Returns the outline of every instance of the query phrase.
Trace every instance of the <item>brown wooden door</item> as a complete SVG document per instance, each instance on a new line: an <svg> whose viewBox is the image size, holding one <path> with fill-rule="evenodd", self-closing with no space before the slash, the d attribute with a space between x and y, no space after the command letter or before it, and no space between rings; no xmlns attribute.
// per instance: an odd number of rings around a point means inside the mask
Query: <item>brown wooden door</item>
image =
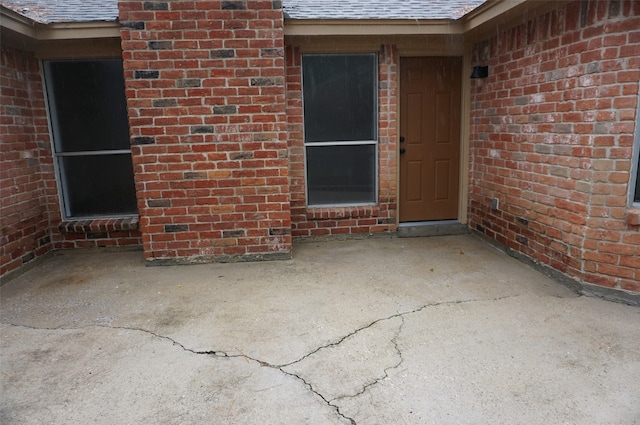
<svg viewBox="0 0 640 425"><path fill-rule="evenodd" d="M401 58L400 151L400 193L399 216L401 222L458 219L461 93L461 82L462 62L460 58L438 57L426 58Z"/></svg>

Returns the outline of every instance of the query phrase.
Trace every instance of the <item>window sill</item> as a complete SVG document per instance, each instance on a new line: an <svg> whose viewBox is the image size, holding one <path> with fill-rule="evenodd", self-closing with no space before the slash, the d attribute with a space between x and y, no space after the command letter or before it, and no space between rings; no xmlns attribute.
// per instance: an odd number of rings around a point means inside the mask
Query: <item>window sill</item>
<svg viewBox="0 0 640 425"><path fill-rule="evenodd" d="M311 220L348 219L355 218L378 217L380 213L380 208L377 206L356 206L352 207L337 207L311 208L307 209L307 219Z"/></svg>
<svg viewBox="0 0 640 425"><path fill-rule="evenodd" d="M58 227L61 233L85 233L138 230L139 228L139 218L137 217L88 219L84 220L65 220L60 223Z"/></svg>

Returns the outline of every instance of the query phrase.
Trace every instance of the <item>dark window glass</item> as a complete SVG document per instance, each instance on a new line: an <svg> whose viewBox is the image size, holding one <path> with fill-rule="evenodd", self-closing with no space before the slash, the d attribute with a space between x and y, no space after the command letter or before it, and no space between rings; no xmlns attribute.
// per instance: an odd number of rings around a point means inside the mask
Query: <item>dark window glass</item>
<svg viewBox="0 0 640 425"><path fill-rule="evenodd" d="M72 217L81 217L99 215L105 216L123 214L133 214L137 213L136 196L133 183L133 168L130 154L118 154L116 155L96 155L63 157L59 158L59 166L63 179L67 204L68 215Z"/></svg>
<svg viewBox="0 0 640 425"><path fill-rule="evenodd" d="M45 78L53 138L65 218L81 218L99 216L131 215L137 213L132 161L130 150L127 112L123 78L122 60L96 60L92 61L49 61L44 63Z"/></svg>
<svg viewBox="0 0 640 425"><path fill-rule="evenodd" d="M118 60L101 60L97 61L65 61L47 62L45 66L47 74L47 88L51 112L53 117L52 124L57 152L68 152L94 150L129 149L128 125L122 62Z"/></svg>
<svg viewBox="0 0 640 425"><path fill-rule="evenodd" d="M304 109L304 126L306 142L326 142L375 140L377 124L376 119L376 56L371 54L364 55L305 55L303 59Z"/></svg>
<svg viewBox="0 0 640 425"><path fill-rule="evenodd" d="M375 158L376 144L366 145L334 146L307 146L307 171L308 201L310 205L319 205L365 203L375 202L375 189L376 175Z"/></svg>

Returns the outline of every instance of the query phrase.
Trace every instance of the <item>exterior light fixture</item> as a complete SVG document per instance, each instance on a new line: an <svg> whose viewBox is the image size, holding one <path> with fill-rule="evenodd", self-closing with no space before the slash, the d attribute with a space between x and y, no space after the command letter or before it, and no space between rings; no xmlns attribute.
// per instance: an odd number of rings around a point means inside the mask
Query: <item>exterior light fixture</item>
<svg viewBox="0 0 640 425"><path fill-rule="evenodd" d="M470 77L472 79L476 79L487 78L489 74L488 71L488 66L474 66L473 69L472 73Z"/></svg>

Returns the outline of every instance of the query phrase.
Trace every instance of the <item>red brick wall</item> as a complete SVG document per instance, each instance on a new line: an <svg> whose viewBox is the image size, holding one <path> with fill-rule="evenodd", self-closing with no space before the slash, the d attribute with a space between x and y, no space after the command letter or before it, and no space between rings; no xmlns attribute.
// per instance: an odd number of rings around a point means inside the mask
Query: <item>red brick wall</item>
<svg viewBox="0 0 640 425"><path fill-rule="evenodd" d="M30 53L3 45L0 57L0 230L0 276L17 269L24 264L54 249L86 248L140 245L140 233L132 220L105 219L63 223L53 162L44 91L39 61Z"/></svg>
<svg viewBox="0 0 640 425"><path fill-rule="evenodd" d="M383 45L379 53L379 86L378 99L379 107L378 186L378 204L374 206L325 208L307 208L305 188L305 162L303 124L301 52L298 46L286 46L287 116L289 136L289 149L291 193L292 232L293 236L317 236L382 232L387 231L395 231L397 227L397 164L396 159L397 107L398 53L394 45Z"/></svg>
<svg viewBox="0 0 640 425"><path fill-rule="evenodd" d="M38 62L31 54L3 46L0 52L0 251L0 275L4 275L52 249L49 211L47 207L47 195L55 191L55 179L52 188L50 180L53 176L52 162L43 90Z"/></svg>
<svg viewBox="0 0 640 425"><path fill-rule="evenodd" d="M490 78L472 81L471 120L470 226L516 251L584 283L640 292L640 229L624 216L634 212L628 201L640 76L640 1L576 1L519 26L507 30L475 46L473 57L489 65ZM499 210L491 210L492 198L499 199Z"/></svg>
<svg viewBox="0 0 640 425"><path fill-rule="evenodd" d="M289 257L291 247L283 44L283 15L280 1L250 0L226 1L119 1L122 43L134 165L144 251L147 261L158 263L246 260Z"/></svg>

